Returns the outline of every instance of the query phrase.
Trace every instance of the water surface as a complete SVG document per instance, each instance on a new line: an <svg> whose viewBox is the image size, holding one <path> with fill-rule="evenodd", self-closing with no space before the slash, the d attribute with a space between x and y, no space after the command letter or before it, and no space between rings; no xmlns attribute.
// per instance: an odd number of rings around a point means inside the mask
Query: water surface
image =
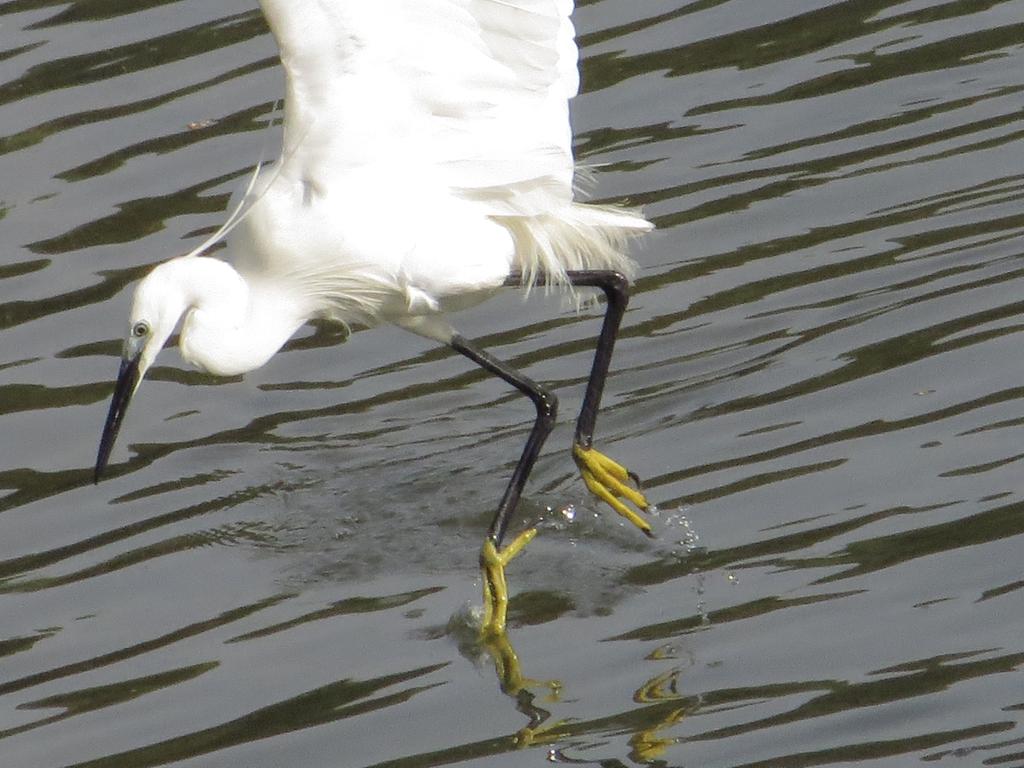
<svg viewBox="0 0 1024 768"><path fill-rule="evenodd" d="M0 420L0 754L9 766L526 766L560 762L607 766L1024 765L1021 596L1024 299L1024 1L585 1L577 12L585 93L573 105L579 157L596 168L598 197L641 204L659 228L635 253L642 268L608 385L598 444L642 475L657 510L654 541L638 536L587 495L567 451L599 321L596 310L577 316L552 299L506 295L456 317L457 326L558 393L564 415L534 473L521 514L542 532L512 567L511 639L528 682L503 688L492 655L469 640L466 611L479 603L476 558L482 535L531 424L531 406L454 354L394 328L343 335L328 327L307 330L260 372L225 382L188 370L174 349L165 353L135 400L105 483L93 487L90 472L118 358L131 287L150 265L189 249L223 220L229 197L259 157L283 87L274 45L253 0L154 0L135 2L12 0L0 4Z"/></svg>

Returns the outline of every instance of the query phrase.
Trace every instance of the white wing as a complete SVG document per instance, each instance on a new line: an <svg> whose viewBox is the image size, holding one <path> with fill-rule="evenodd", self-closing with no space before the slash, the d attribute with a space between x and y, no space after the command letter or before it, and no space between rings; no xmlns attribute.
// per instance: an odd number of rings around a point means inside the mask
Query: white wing
<svg viewBox="0 0 1024 768"><path fill-rule="evenodd" d="M350 168L365 164L400 165L410 174L435 171L453 188L479 189L503 187L527 180L544 179L569 198L573 171L567 103L579 87L569 0L262 0L263 9L278 43L287 76L285 145L293 152L290 161L300 176L322 190Z"/></svg>
<svg viewBox="0 0 1024 768"><path fill-rule="evenodd" d="M632 263L620 254L622 233L650 228L648 223L626 211L575 204L572 198L573 163L567 101L578 91L577 52L571 20L572 0L259 0L279 46L286 77L284 155L277 171L282 183L301 189L306 202L334 195L339 185L362 186L368 195L382 195L381 178L394 190L385 203L400 206L447 196L469 204L490 222L499 221L513 236L517 266L534 275L539 269L558 279L567 268L629 268Z"/></svg>

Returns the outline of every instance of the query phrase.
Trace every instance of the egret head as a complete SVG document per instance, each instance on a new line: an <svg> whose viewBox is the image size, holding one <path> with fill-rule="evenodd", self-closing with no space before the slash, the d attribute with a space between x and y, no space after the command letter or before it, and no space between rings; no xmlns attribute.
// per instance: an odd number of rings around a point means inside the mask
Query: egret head
<svg viewBox="0 0 1024 768"><path fill-rule="evenodd" d="M175 263L171 261L157 267L139 284L135 292L127 334L123 344L120 368L101 439L94 474L94 482L98 482L106 466L129 403L146 372L184 314L187 304L179 281L174 279Z"/></svg>

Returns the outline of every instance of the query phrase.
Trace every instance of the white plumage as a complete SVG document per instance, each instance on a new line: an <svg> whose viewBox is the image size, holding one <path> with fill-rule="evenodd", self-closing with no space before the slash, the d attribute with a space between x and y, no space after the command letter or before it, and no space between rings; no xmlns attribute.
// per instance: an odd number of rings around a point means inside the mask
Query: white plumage
<svg viewBox="0 0 1024 768"><path fill-rule="evenodd" d="M367 326L385 320L446 343L453 334L442 313L478 302L500 287L512 270L553 285L566 284L566 270L605 269L632 276L633 264L622 248L625 237L651 228L643 218L620 208L583 204L573 200L573 160L567 102L578 90L577 53L567 0L260 0L280 50L286 81L283 151L279 160L256 179L227 238L227 255L241 279L199 255L204 248L158 267L139 285L131 314L131 328L149 327L140 349L142 375L183 316L181 352L189 362L217 374L239 374L264 364L304 322L317 316Z"/></svg>
<svg viewBox="0 0 1024 768"><path fill-rule="evenodd" d="M578 90L577 54L567 0L263 0L264 11L278 42L287 77L284 146L280 167L268 175L270 187L253 190L259 200L229 241L232 258L250 281L267 275L294 281L319 305L314 308L344 321L368 323L381 318L409 326L406 315L421 317L478 299L500 285L512 268L563 283L565 269L616 269L630 276L633 263L623 255L622 234L650 228L646 221L624 211L573 202L573 161L567 102ZM440 324L418 324L416 330L433 329L436 337Z"/></svg>

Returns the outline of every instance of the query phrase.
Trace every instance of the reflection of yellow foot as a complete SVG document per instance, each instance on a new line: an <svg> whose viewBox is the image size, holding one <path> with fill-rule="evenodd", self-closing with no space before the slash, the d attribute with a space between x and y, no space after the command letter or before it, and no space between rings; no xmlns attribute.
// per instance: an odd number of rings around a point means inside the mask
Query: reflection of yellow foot
<svg viewBox="0 0 1024 768"><path fill-rule="evenodd" d="M484 648L492 658L502 691L513 698L517 698L525 692L530 692L535 689L547 689L543 699L547 703L559 702L563 684L558 680L541 681L523 676L519 659L506 634L502 633L485 638L482 642Z"/></svg>
<svg viewBox="0 0 1024 768"><path fill-rule="evenodd" d="M508 596L507 584L504 571L505 566L536 536L536 529L530 528L520 534L499 552L490 538L486 540L481 551L480 560L483 582L484 614L481 627L481 636L485 638L503 635L505 630Z"/></svg>
<svg viewBox="0 0 1024 768"><path fill-rule="evenodd" d="M552 704L559 701L563 685L558 680L540 681L523 676L518 657L505 633L501 632L483 637L480 643L491 657L503 692L516 702L516 709L529 718L529 724L513 735L513 742L517 749L555 741L565 736L565 721L549 722L552 713L536 704L536 688L545 691L542 701Z"/></svg>
<svg viewBox="0 0 1024 768"><path fill-rule="evenodd" d="M651 727L633 734L629 741L631 747L630 758L634 761L640 763L650 763L662 757L668 748L678 743L678 739L659 735L661 731L681 721L686 713L685 707L671 710Z"/></svg>
<svg viewBox="0 0 1024 768"><path fill-rule="evenodd" d="M573 455L587 488L596 496L607 503L620 515L632 523L649 536L653 535L648 522L623 502L627 501L642 511L646 511L649 505L643 493L629 483L637 479L627 469L593 448L587 448L577 443L573 444Z"/></svg>
<svg viewBox="0 0 1024 768"><path fill-rule="evenodd" d="M540 727L527 726L519 730L512 739L516 748L521 749L533 746L553 743L561 740L570 735L566 727L568 724L566 720L559 721Z"/></svg>

